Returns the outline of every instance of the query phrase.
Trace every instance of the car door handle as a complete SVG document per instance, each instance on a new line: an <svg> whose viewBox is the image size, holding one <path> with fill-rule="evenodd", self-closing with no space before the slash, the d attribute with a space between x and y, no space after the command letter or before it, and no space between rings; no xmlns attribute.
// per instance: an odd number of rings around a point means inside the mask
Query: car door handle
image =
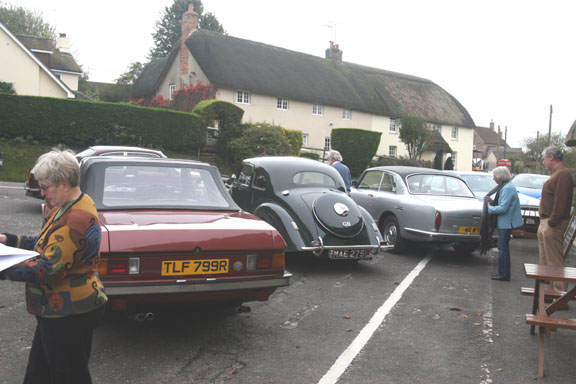
<svg viewBox="0 0 576 384"><path fill-rule="evenodd" d="M398 206L398 205L393 208L400 210L405 210L405 207L401 206Z"/></svg>

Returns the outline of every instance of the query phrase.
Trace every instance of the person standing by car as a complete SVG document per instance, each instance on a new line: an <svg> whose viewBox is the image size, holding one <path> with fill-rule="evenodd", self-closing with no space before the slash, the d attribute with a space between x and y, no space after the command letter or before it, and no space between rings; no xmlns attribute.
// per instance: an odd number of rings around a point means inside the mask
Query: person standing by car
<svg viewBox="0 0 576 384"><path fill-rule="evenodd" d="M24 384L45 383L72 384L90 384L91 380L88 365L91 350L93 330L102 320L107 297L97 272L101 235L101 230L96 208L92 199L79 189L80 171L78 162L71 151L53 150L39 157L33 169L34 174L38 180L42 195L54 208L50 211L38 236L21 236L5 233L0 235L0 242L9 246L35 250L40 256L11 267L0 273L0 278L16 281L26 282L26 299L28 311L36 316L37 321L24 380Z"/></svg>
<svg viewBox="0 0 576 384"><path fill-rule="evenodd" d="M349 169L346 165L342 163L343 159L339 151L331 150L328 154L328 158L329 164L335 168L339 172L342 177L344 181L347 192L350 192L352 182L351 173Z"/></svg>
<svg viewBox="0 0 576 384"><path fill-rule="evenodd" d="M540 223L537 234L539 247L540 264L554 266L563 267L565 263L563 252L563 237L569 223L573 197L573 180L569 170L563 165L563 153L559 148L552 146L545 148L542 154L544 166L552 173L550 178L543 185L539 208L540 219ZM553 283L553 288L558 290L565 291L568 283L557 281Z"/></svg>
<svg viewBox="0 0 576 384"><path fill-rule="evenodd" d="M519 198L515 186L510 181L513 177L507 167L502 166L494 169L492 173L494 180L498 185L494 201L487 195L485 198L491 203L488 207L488 214L497 215L498 241L498 274L492 275L493 280L509 281L511 277L510 255L509 244L513 228L519 227L523 224L521 213Z"/></svg>

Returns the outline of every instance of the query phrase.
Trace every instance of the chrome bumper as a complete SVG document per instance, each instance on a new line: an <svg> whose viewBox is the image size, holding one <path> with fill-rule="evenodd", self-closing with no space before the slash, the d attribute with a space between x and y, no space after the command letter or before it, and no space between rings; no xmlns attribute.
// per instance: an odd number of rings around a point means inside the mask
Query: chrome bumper
<svg viewBox="0 0 576 384"><path fill-rule="evenodd" d="M404 228L404 230L412 234L418 235L423 237L427 237L431 241L475 241L480 240L480 234L457 234L433 232L410 228Z"/></svg>
<svg viewBox="0 0 576 384"><path fill-rule="evenodd" d="M394 246L388 245L377 237L378 245L332 245L326 246L324 245L321 237L318 237L319 246L303 247L300 248L301 251L310 251L317 255L319 255L326 250L355 250L353 249L374 251L377 253L383 250L392 249Z"/></svg>
<svg viewBox="0 0 576 384"><path fill-rule="evenodd" d="M240 290L276 288L290 285L291 272L285 271L283 276L277 277L253 278L253 279L237 281L228 281L215 279L207 279L201 282L195 281L188 281L183 279L173 283L159 284L144 284L140 283L128 284L109 284L103 282L105 290L107 295L112 296L143 295L169 294L186 293L209 293L236 290Z"/></svg>

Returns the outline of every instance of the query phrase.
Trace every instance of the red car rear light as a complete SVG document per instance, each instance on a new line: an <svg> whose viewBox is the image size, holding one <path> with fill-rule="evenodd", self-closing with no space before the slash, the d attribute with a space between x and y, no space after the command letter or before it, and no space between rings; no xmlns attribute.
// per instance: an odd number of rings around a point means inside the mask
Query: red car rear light
<svg viewBox="0 0 576 384"><path fill-rule="evenodd" d="M254 270L277 269L284 269L284 253L280 253L278 254L267 255L259 254L251 254L247 255L246 266L246 270Z"/></svg>
<svg viewBox="0 0 576 384"><path fill-rule="evenodd" d="M140 273L140 258L109 258L107 259L101 259L99 264L98 271L99 275L132 275Z"/></svg>
<svg viewBox="0 0 576 384"><path fill-rule="evenodd" d="M440 212L436 211L436 215L434 217L434 227L436 228L436 232L438 232L440 229L441 224L442 226L442 215Z"/></svg>
<svg viewBox="0 0 576 384"><path fill-rule="evenodd" d="M436 211L435 218L435 227L436 231L440 231L439 230L441 226L442 220L442 216L440 212L438 211Z"/></svg>

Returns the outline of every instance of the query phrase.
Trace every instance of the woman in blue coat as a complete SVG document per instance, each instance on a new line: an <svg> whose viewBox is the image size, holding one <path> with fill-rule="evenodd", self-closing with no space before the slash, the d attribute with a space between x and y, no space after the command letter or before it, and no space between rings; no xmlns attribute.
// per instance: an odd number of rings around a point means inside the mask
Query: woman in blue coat
<svg viewBox="0 0 576 384"><path fill-rule="evenodd" d="M517 189L510 181L512 176L507 167L502 166L494 169L493 172L494 181L498 184L498 189L494 201L488 196L484 197L491 203L487 210L489 214L497 215L498 241L498 249L499 253L498 260L498 274L492 275L493 280L509 281L511 276L509 242L511 237L512 229L522 226L523 223Z"/></svg>

